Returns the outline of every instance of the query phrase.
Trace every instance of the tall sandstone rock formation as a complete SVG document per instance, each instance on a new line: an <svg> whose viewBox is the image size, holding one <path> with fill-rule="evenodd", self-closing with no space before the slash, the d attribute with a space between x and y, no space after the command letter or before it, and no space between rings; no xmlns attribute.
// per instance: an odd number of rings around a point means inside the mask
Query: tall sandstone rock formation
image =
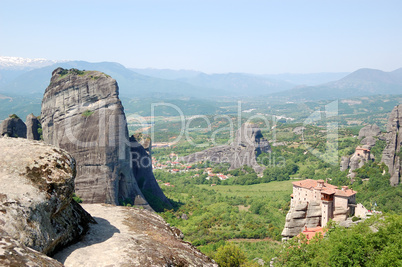
<svg viewBox="0 0 402 267"><path fill-rule="evenodd" d="M149 207L139 188L132 172L127 124L122 104L118 97L118 86L116 81L104 73L93 71L80 71L75 69L67 70L59 68L53 71L50 83L45 92L42 104L41 122L42 124L44 141L62 148L71 153L77 162L76 193L87 203L101 203L118 204L122 201L130 201L134 204Z"/></svg>
<svg viewBox="0 0 402 267"><path fill-rule="evenodd" d="M361 139L361 144L364 145L368 146L369 150L370 149L375 146L376 142L376 137L380 137L381 133L381 129L375 124L371 125L368 125L364 127L359 131L359 135L358 138Z"/></svg>
<svg viewBox="0 0 402 267"><path fill-rule="evenodd" d="M40 127L40 122L37 117L32 114L29 114L26 119L26 125L27 131L26 138L30 140L40 140L40 135L38 131Z"/></svg>
<svg viewBox="0 0 402 267"><path fill-rule="evenodd" d="M236 133L234 142L230 145L224 145L211 148L186 156L179 160L191 163L208 160L217 163L230 163L230 169L235 169L246 165L252 167L257 173L261 174L265 168L257 163L256 158L263 152L268 153L271 149L269 143L263 136L260 129L256 124L250 123L244 123Z"/></svg>
<svg viewBox="0 0 402 267"><path fill-rule="evenodd" d="M402 134L402 105L397 105L392 111L389 118L387 126L386 140L387 144L382 156L382 161L388 166L390 175L391 175L390 182L391 186L395 186L399 184L402 170L402 166L401 162L402 158L401 154Z"/></svg>
<svg viewBox="0 0 402 267"><path fill-rule="evenodd" d="M13 137L26 138L27 134L27 128L25 124L21 119L14 115L10 115L10 117L4 120L0 125L0 137L3 136Z"/></svg>

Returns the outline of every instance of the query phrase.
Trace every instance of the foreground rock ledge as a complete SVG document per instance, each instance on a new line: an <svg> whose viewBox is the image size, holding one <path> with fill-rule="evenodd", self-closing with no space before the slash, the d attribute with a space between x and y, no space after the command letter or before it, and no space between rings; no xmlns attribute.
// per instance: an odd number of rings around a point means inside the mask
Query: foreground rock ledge
<svg viewBox="0 0 402 267"><path fill-rule="evenodd" d="M180 230L169 226L160 216L153 212L144 209L124 207L120 207L104 204L83 204L82 206L94 217L98 224L92 225L86 236L79 242L57 253L54 258L61 262L66 266L172 266L218 266L214 262L189 243L181 240L182 235Z"/></svg>
<svg viewBox="0 0 402 267"><path fill-rule="evenodd" d="M53 146L47 145L41 142L18 138L5 138L0 138L0 150L2 154L0 161L0 235L1 242L0 260L7 260L6 256L10 256L6 249L22 243L21 251L25 251L27 247L48 255L78 239L85 233L89 222L93 221L92 217L82 209L83 208L71 199L74 191L75 163L74 159L64 151Z"/></svg>

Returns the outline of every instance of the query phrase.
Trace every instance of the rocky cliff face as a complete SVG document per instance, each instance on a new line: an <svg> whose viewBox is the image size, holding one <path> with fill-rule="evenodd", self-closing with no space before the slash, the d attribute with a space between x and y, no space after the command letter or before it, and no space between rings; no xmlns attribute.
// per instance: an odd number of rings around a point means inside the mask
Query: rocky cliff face
<svg viewBox="0 0 402 267"><path fill-rule="evenodd" d="M306 225L309 228L313 228L321 225L321 219L322 215L321 206L319 202L315 201L312 201L308 203L307 202L296 205L292 205L287 215L286 216L286 220L284 229L281 235L286 239L291 238L299 234L303 229Z"/></svg>
<svg viewBox="0 0 402 267"><path fill-rule="evenodd" d="M381 129L375 124L371 125L368 125L360 129L358 138L361 139L365 138L366 137L376 137L380 135L381 133Z"/></svg>
<svg viewBox="0 0 402 267"><path fill-rule="evenodd" d="M158 203L155 202L161 202L165 203L162 205L172 208L171 204L162 191L157 182L153 173L152 169L151 144L151 140L148 138L143 138L139 139L139 137L131 136L130 139L130 147L132 158L132 168L134 176L135 177L139 187L152 206L154 204L153 209L157 208ZM153 201L149 198L151 197L157 200Z"/></svg>
<svg viewBox="0 0 402 267"><path fill-rule="evenodd" d="M0 137L2 136L15 137L26 138L27 134L27 128L24 122L19 118L15 116L10 116L10 117L4 120L0 125Z"/></svg>
<svg viewBox="0 0 402 267"><path fill-rule="evenodd" d="M359 131L359 135L358 138L361 139L361 144L364 145L368 146L369 150L370 149L375 146L376 142L376 137L380 137L381 133L381 129L375 124L371 125L368 125L364 127Z"/></svg>
<svg viewBox="0 0 402 267"><path fill-rule="evenodd" d="M32 114L29 114L26 119L26 122L27 134L26 138L30 140L40 140L40 136L38 130L40 127L40 122L37 117Z"/></svg>
<svg viewBox="0 0 402 267"><path fill-rule="evenodd" d="M230 145L219 146L189 155L179 160L191 163L208 160L217 163L230 163L230 169L235 169L246 165L251 167L258 173L262 173L265 168L257 163L256 157L263 152L268 153L271 149L269 143L262 135L260 130L256 124L246 123L236 132L236 136L234 142Z"/></svg>
<svg viewBox="0 0 402 267"><path fill-rule="evenodd" d="M28 247L45 254L50 254L78 239L88 228L88 222L94 222L91 216L80 207L72 198L74 190L75 162L71 156L61 149L42 143L19 138L6 138L0 138L0 150L6 156L0 158L0 239L4 240L10 244L6 245L0 241L0 245L15 251L20 246L21 253L27 253L27 259L36 254L25 247ZM0 249L0 261L5 260L17 261L19 258L9 258L13 255L4 255L4 250Z"/></svg>
<svg viewBox="0 0 402 267"><path fill-rule="evenodd" d="M394 108L389 117L387 127L386 140L387 144L382 156L382 161L388 166L390 175L391 175L390 182L391 186L395 186L399 184L402 170L402 166L401 162L402 158L401 152L402 136L402 104Z"/></svg>
<svg viewBox="0 0 402 267"><path fill-rule="evenodd" d="M355 174L353 171L364 166L365 163L374 161L374 156L370 153L369 146L366 145L361 147L357 147L355 153L350 157L346 156L342 156L341 160L340 169L342 171L346 171L349 167L349 172L348 176L351 178L355 178ZM368 152L363 152L366 151Z"/></svg>
<svg viewBox="0 0 402 267"><path fill-rule="evenodd" d="M123 107L118 97L118 86L116 81L104 73L93 71L80 71L75 69L67 70L58 67L52 74L50 84L45 92L42 104L41 122L43 129L43 137L45 142L56 145L66 150L73 155L77 162L76 193L87 203L103 203L118 204L122 201L128 201L134 204L149 207L140 190L133 175L130 165L131 161L127 126Z"/></svg>
<svg viewBox="0 0 402 267"><path fill-rule="evenodd" d="M51 267L72 266L211 266L218 267L214 262L189 243L183 241L183 234L177 228L171 227L157 214L146 209L122 207L103 204L83 204L84 208L94 216L94 218L72 199L74 190L75 160L64 150L41 142L18 138L0 138L0 150L5 156L0 158L0 266L47 266ZM53 259L44 254L53 255Z"/></svg>

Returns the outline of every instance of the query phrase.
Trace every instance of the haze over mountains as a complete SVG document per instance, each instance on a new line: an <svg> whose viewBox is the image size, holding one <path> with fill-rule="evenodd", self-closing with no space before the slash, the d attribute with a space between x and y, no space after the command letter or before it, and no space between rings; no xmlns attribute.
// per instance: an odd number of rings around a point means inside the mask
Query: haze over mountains
<svg viewBox="0 0 402 267"><path fill-rule="evenodd" d="M352 73L279 74L275 75L257 75L240 73L208 74L197 71L187 70L147 69L129 69L118 63L110 62L93 63L82 61L55 62L43 59L29 59L6 57L0 57L0 94L6 96L12 96L36 94L41 96L50 79L51 73L56 67L71 68L102 71L117 80L120 88L120 93L123 97L134 98L148 97L161 98L176 98L184 97L207 98L225 97L236 98L263 96L269 96L276 99L302 101L342 98L381 94L402 94L402 68L391 72L371 69L360 69Z"/></svg>
<svg viewBox="0 0 402 267"><path fill-rule="evenodd" d="M316 86L309 86L294 88L288 91L279 93L274 96L283 96L289 100L313 100L336 99L373 95L394 94L402 94L402 68L390 72L386 72L379 70L364 68L356 71L339 80Z"/></svg>

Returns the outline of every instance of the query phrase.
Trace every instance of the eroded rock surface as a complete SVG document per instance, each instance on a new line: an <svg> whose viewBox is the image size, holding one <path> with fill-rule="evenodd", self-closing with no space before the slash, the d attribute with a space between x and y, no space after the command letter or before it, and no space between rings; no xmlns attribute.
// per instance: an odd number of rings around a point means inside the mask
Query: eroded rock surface
<svg viewBox="0 0 402 267"><path fill-rule="evenodd" d="M387 144L383 152L382 161L388 166L390 175L391 175L390 182L391 186L395 186L399 184L402 170L402 166L401 162L402 158L401 155L402 133L402 104L394 108L390 114L387 126L386 140Z"/></svg>
<svg viewBox="0 0 402 267"><path fill-rule="evenodd" d="M316 201L312 201L309 203L305 202L297 205L292 205L289 211L286 216L286 220L283 232L282 231L282 236L286 238L290 238L299 234L306 225L309 228L313 228L321 225L321 215L322 217L321 207L320 203Z"/></svg>
<svg viewBox="0 0 402 267"><path fill-rule="evenodd" d="M214 262L189 243L182 241L182 233L176 228L170 227L160 216L153 212L144 209L124 207L119 207L103 204L83 204L83 206L96 220L98 224L92 225L86 236L79 242L57 253L54 257L68 267L71 266L77 267L82 266L217 266Z"/></svg>
<svg viewBox="0 0 402 267"><path fill-rule="evenodd" d="M345 156L344 155L341 159L340 170L343 171L347 170L349 167L349 172L348 176L351 178L354 178L356 174L353 171L357 169L363 167L365 163L374 161L374 156L370 153L370 149L369 146L365 145L366 146L358 146L355 151L355 152L351 157Z"/></svg>
<svg viewBox="0 0 402 267"><path fill-rule="evenodd" d="M60 248L78 239L86 230L89 222L93 221L91 216L83 210L79 204L71 199L74 191L75 161L71 156L61 149L39 142L18 138L10 138L6 137L0 139L0 150L3 155L0 159L0 230L3 241L10 238L26 246L48 255ZM10 246L14 246L15 241L10 241Z"/></svg>
<svg viewBox="0 0 402 267"><path fill-rule="evenodd" d="M381 129L375 124L371 125L368 125L364 127L359 131L359 135L358 138L361 139L361 144L366 146L370 149L375 146L376 142L376 138L379 138L381 135Z"/></svg>
<svg viewBox="0 0 402 267"><path fill-rule="evenodd" d="M367 137L378 137L381 133L381 129L375 124L371 125L368 125L360 129L358 138L361 139Z"/></svg>
<svg viewBox="0 0 402 267"><path fill-rule="evenodd" d="M40 122L37 117L32 114L29 114L26 119L26 123L27 133L26 138L30 140L40 140L40 135L38 131L38 130L40 127Z"/></svg>
<svg viewBox="0 0 402 267"><path fill-rule="evenodd" d="M126 120L122 104L118 97L118 86L116 81L106 74L95 71L80 71L75 69L67 70L60 68L53 71L50 84L45 92L42 104L41 122L43 129L43 137L45 142L58 146L68 151L77 160L76 193L87 203L103 203L118 204L122 202L132 202L132 204L149 207L138 186L131 170L130 152Z"/></svg>
<svg viewBox="0 0 402 267"><path fill-rule="evenodd" d="M249 123L245 123L236 133L234 142L230 145L224 145L211 148L187 156L180 159L180 161L191 163L208 160L217 163L230 163L230 169L235 169L246 165L252 167L256 172L261 174L265 168L257 163L256 158L263 152L268 153L271 149L269 143L262 135L261 131L257 125Z"/></svg>
<svg viewBox="0 0 402 267"><path fill-rule="evenodd" d="M20 118L16 117L10 117L6 119L0 124L0 137L3 136L13 137L18 138L26 138L27 132L27 128L25 124Z"/></svg>
<svg viewBox="0 0 402 267"><path fill-rule="evenodd" d="M164 203L165 207L172 208L171 204L159 186L152 171L152 167L151 146L152 148L151 139L148 137L143 138L132 136L130 138L130 146L132 157L132 168L134 176L137 182L140 189L143 193L146 198L149 197L156 198L160 201ZM158 205L158 203L154 203L152 204ZM152 200L147 200L150 202Z"/></svg>
<svg viewBox="0 0 402 267"><path fill-rule="evenodd" d="M51 267L64 267L61 263L41 253L27 247L22 244L18 240L13 239L6 235L0 229L0 266L7 266L30 267L44 267L42 266Z"/></svg>

